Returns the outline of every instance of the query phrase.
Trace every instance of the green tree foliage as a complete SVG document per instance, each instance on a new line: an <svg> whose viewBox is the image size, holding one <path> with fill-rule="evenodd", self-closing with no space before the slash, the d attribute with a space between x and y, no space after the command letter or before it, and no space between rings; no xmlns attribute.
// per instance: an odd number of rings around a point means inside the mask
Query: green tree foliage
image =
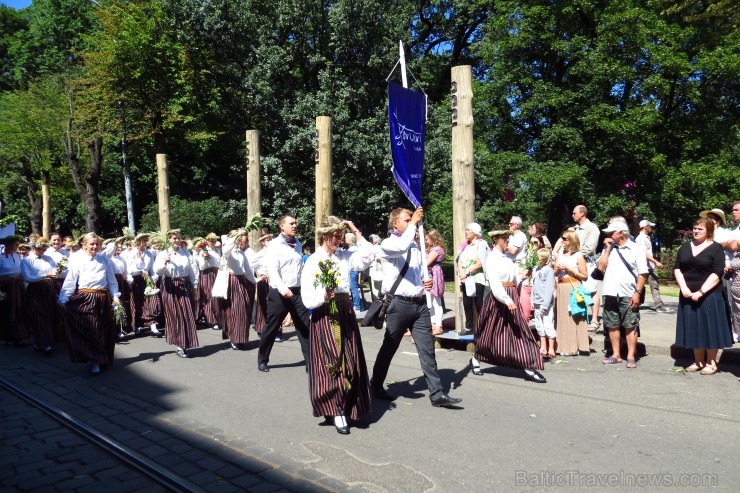
<svg viewBox="0 0 740 493"><path fill-rule="evenodd" d="M170 165L170 193L186 202L243 200L245 185L245 129L261 131L263 213L270 218L291 210L303 226L314 222L315 117L325 114L333 118L334 213L353 219L367 231L384 232L389 209L408 205L390 176L385 80L398 58L398 39L406 44L410 86L430 96L424 193L428 226L441 230L450 244L452 235L451 206L449 68L462 62L473 66L477 220L486 228L505 222L515 212L528 221L545 221L556 234L576 203L586 203L598 223L615 214L658 219L665 241L674 236L666 231L687 224L700 208L725 207L740 187L734 165L740 155L738 117L740 86L740 42L735 3L728 0L576 0L416 0L274 0L107 0L96 7L81 0L39 0L19 14L0 10L0 21L9 34L0 37L0 90L16 89L48 72L63 74L64 86L72 88L73 115L82 148L98 134L104 141L100 203L107 231L123 225L122 192L115 145L122 120L127 122L138 212L156 201L154 153L166 152ZM56 213L65 216L60 225L82 220L70 179L62 182L53 177ZM214 202L200 212L202 221L219 224L226 202ZM20 197L8 183L25 183L16 155L3 197ZM3 139L3 157L20 144ZM91 160L82 152L83 172ZM173 206L172 224L180 223Z"/></svg>
<svg viewBox="0 0 740 493"><path fill-rule="evenodd" d="M192 237L203 237L210 232L221 234L244 226L246 214L246 200L224 200L214 197L199 201L172 196L170 201L172 217L172 227L181 229L183 234ZM157 205L153 204L146 207L141 222L140 231L159 231L159 221Z"/></svg>

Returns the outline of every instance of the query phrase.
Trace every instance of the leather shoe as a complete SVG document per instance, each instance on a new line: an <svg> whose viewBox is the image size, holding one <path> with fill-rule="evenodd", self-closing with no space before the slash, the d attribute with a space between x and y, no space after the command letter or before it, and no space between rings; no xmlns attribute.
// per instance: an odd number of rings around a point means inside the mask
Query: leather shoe
<svg viewBox="0 0 740 493"><path fill-rule="evenodd" d="M376 398L381 400L390 401L394 401L397 397L388 393L384 388L380 387L371 387L371 394Z"/></svg>
<svg viewBox="0 0 740 493"><path fill-rule="evenodd" d="M267 364L265 363L260 363L258 366L259 371L264 372L269 372L270 370Z"/></svg>
<svg viewBox="0 0 740 493"><path fill-rule="evenodd" d="M547 381L545 377L537 371L535 370L525 370L525 380L537 383L546 383Z"/></svg>
<svg viewBox="0 0 740 493"><path fill-rule="evenodd" d="M453 398L448 395L443 393L441 396L435 399L431 399L431 403L433 407L446 407L453 406L461 402L461 398Z"/></svg>
<svg viewBox="0 0 740 493"><path fill-rule="evenodd" d="M334 418L334 422L336 430L340 434L346 435L350 433L349 427L346 419L342 416L338 416Z"/></svg>

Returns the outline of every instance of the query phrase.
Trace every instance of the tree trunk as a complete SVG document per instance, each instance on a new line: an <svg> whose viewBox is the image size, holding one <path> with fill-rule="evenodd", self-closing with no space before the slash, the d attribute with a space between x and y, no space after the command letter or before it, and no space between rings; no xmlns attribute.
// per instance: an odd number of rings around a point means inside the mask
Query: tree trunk
<svg viewBox="0 0 740 493"><path fill-rule="evenodd" d="M102 162L103 158L102 151L103 140L101 135L96 135L87 143L91 161L90 168L85 181L86 191L84 199L85 207L86 229L90 232L101 233L101 214L102 206L100 198L100 180L102 173Z"/></svg>
<svg viewBox="0 0 740 493"><path fill-rule="evenodd" d="M42 194L42 236L49 239L51 234L52 228L51 197L50 188L50 177L48 171L42 171L42 182L41 186Z"/></svg>

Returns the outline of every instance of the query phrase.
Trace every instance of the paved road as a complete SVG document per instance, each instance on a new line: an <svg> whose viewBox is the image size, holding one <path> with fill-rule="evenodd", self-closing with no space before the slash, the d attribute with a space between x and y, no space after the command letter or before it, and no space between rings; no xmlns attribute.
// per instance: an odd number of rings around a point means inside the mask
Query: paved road
<svg viewBox="0 0 740 493"><path fill-rule="evenodd" d="M270 373L256 371L256 333L246 352L232 351L215 330L199 330L202 348L192 351L193 358L183 361L163 339L141 338L117 346L116 363L99 378L90 378L86 366L70 364L62 346L50 359L27 350L0 346L1 375L27 387L44 399L90 423L153 460L162 461L173 470L210 491L367 491L380 492L579 491L591 486L604 491L609 484L626 491L656 491L681 482L698 485L680 489L695 491L735 491L740 478L737 447L740 436L737 408L740 369L727 365L716 375L707 377L678 371L675 360L665 354L642 357L637 370L602 365L598 341L590 357L562 358L546 366L547 385L525 382L518 373L484 365L482 378L471 375L465 351L438 350L439 369L453 396L464 398L459 410L431 408L412 342L405 338L389 374L390 391L401 397L392 404L374 400L373 412L343 437L311 415L306 377L296 336L274 347ZM373 365L383 333L366 327L362 336L369 367ZM659 482L646 487L633 486L643 482Z"/></svg>

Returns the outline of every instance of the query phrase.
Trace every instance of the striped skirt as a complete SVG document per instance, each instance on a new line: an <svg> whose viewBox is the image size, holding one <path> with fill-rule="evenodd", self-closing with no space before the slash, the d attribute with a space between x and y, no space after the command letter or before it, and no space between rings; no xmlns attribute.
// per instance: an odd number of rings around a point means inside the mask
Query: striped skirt
<svg viewBox="0 0 740 493"><path fill-rule="evenodd" d="M527 325L520 309L510 311L507 306L499 301L489 292L485 299L475 331L476 358L487 363L504 367L541 370L544 366L537 339ZM515 287L506 287L507 292L515 304L519 307L519 297Z"/></svg>
<svg viewBox="0 0 740 493"><path fill-rule="evenodd" d="M267 310L267 301L269 290L269 283L266 281L258 281L256 291L256 302L255 319L254 323L256 332L261 335L265 325Z"/></svg>
<svg viewBox="0 0 740 493"><path fill-rule="evenodd" d="M161 296L164 312L166 326L165 337L167 343L185 349L199 347L193 307L194 306L192 284L188 278L177 278L163 277L161 281Z"/></svg>
<svg viewBox="0 0 740 493"><path fill-rule="evenodd" d="M254 284L247 280L246 275L239 275L229 274L228 299L218 298L220 309L222 324L222 339L228 339L235 344L246 344L249 340L249 330L251 322L251 317L255 294L255 288Z"/></svg>
<svg viewBox="0 0 740 493"><path fill-rule="evenodd" d="M5 293L5 299L0 302L0 340L8 342L19 342L27 339L31 336L26 329L23 319L23 296L24 292L23 283L20 277L15 277L5 276L0 279L0 292Z"/></svg>
<svg viewBox="0 0 740 493"><path fill-rule="evenodd" d="M115 276L118 284L120 295L120 302L124 308L125 318L125 323L122 329L124 332L129 333L132 331L132 317L130 299L130 291L129 286L123 274L117 273Z"/></svg>
<svg viewBox="0 0 740 493"><path fill-rule="evenodd" d="M199 290L198 307L199 305L198 319L203 319L207 324L212 325L220 323L221 317L220 309L222 305L217 298L213 298L211 293L218 270L215 266L201 271L199 278Z"/></svg>
<svg viewBox="0 0 740 493"><path fill-rule="evenodd" d="M342 351L338 350L333 330L330 322L328 304L323 305L313 310L311 320L309 369L310 385L310 397L314 416L331 416L344 415L354 420L370 412L371 405L370 401L369 380L359 329L351 298L347 297L337 301L340 337Z"/></svg>
<svg viewBox="0 0 740 493"><path fill-rule="evenodd" d="M102 365L108 365L113 362L116 326L115 328L111 299L107 293L87 293L78 291L69 298L64 309L66 318L67 340L70 357L72 362L83 362L94 361Z"/></svg>
<svg viewBox="0 0 740 493"><path fill-rule="evenodd" d="M162 312L161 299L159 294L148 297L144 295L146 288L146 279L141 275L134 275L132 283L130 287L130 302L131 318L133 327L147 327L154 323L161 323Z"/></svg>
<svg viewBox="0 0 740 493"><path fill-rule="evenodd" d="M57 301L57 290L54 282L52 278L27 284L23 305L24 321L27 329L30 329L33 340L35 346L41 348L54 344L54 334L56 319L58 315Z"/></svg>

